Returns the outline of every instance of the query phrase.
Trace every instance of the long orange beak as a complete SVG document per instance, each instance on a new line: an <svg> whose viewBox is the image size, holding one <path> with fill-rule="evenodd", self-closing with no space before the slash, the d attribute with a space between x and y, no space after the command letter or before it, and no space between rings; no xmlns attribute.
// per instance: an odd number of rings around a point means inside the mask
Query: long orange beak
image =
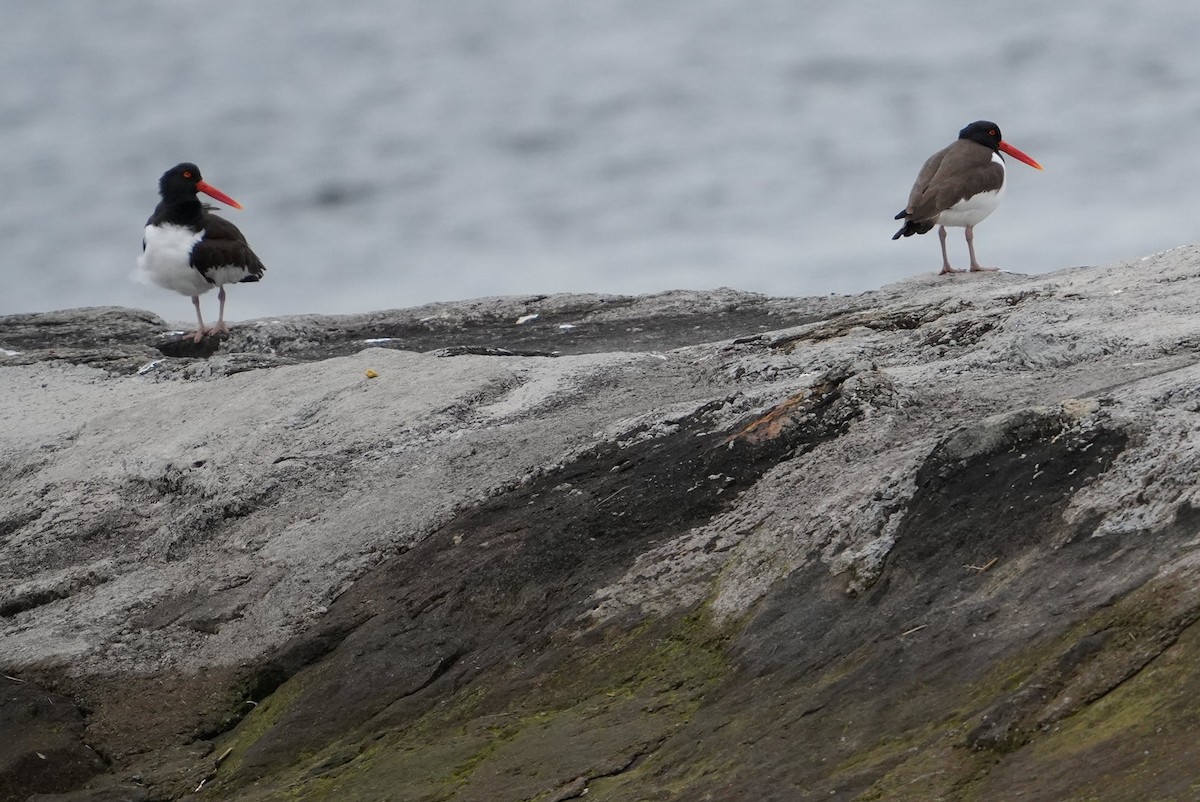
<svg viewBox="0 0 1200 802"><path fill-rule="evenodd" d="M1018 149L1010 145L1005 142L1001 141L998 148L1005 153L1039 170L1043 170L1043 167L1034 159Z"/></svg>
<svg viewBox="0 0 1200 802"><path fill-rule="evenodd" d="M243 209L242 205L231 197L202 180L197 182L196 189L210 196L219 201L237 209Z"/></svg>

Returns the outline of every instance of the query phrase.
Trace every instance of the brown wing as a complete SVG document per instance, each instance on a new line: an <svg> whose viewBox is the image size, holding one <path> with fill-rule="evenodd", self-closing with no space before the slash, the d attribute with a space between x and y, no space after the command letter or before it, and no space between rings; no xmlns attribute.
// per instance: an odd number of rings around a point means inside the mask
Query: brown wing
<svg viewBox="0 0 1200 802"><path fill-rule="evenodd" d="M992 149L969 140L959 140L929 159L923 168L911 193L906 212L911 220L932 222L941 213L959 202L982 192L999 190L1003 183L1004 175L1003 167L992 160Z"/></svg>
<svg viewBox="0 0 1200 802"><path fill-rule="evenodd" d="M247 274L241 281L259 281L266 268L249 246L244 236L234 224L206 210L204 217L204 237L193 249L191 256L192 266L207 277L211 270L222 267L241 267Z"/></svg>
<svg viewBox="0 0 1200 802"><path fill-rule="evenodd" d="M915 206L919 203L937 173L939 168L952 146L948 146L929 157L923 165L911 190L907 205L901 217L911 217Z"/></svg>

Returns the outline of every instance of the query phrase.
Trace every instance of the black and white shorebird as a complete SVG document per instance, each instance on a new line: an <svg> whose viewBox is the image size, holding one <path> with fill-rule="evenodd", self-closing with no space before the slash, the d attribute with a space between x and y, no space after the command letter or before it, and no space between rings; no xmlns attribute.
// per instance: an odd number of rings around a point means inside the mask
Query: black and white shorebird
<svg viewBox="0 0 1200 802"><path fill-rule="evenodd" d="M235 225L211 212L197 197L198 191L237 209L243 208L240 203L204 181L196 164L181 163L164 173L159 182L161 199L145 226L142 253L138 259L138 271L154 284L190 297L195 308L198 327L193 339L198 343L204 336L230 331L224 320L226 284L259 281L266 269ZM200 295L214 288L218 289L219 315L216 325L206 328L200 309Z"/></svg>
<svg viewBox="0 0 1200 802"><path fill-rule="evenodd" d="M999 127L991 121L977 121L963 128L955 142L931 156L924 164L911 191L907 206L894 219L904 219L904 225L892 239L926 233L937 225L943 260L942 274L963 272L950 266L946 245L946 226L964 227L970 258L970 271L993 271L998 268L981 267L975 255L973 228L996 209L1004 193L1006 180L1003 152L1039 170L1043 169L1039 163L1023 152L1003 141Z"/></svg>

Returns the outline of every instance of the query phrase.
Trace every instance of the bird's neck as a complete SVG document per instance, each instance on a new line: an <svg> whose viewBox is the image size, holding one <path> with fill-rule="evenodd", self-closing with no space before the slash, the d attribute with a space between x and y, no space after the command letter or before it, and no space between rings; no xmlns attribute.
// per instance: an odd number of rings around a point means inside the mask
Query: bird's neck
<svg viewBox="0 0 1200 802"><path fill-rule="evenodd" d="M185 226L198 230L202 227L204 211L202 204L195 196L183 198L164 198L159 204L154 216L157 223L166 223Z"/></svg>

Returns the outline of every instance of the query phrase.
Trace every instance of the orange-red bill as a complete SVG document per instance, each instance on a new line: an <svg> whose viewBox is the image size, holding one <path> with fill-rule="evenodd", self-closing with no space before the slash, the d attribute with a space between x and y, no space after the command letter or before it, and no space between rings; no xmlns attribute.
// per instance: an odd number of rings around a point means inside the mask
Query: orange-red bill
<svg viewBox="0 0 1200 802"><path fill-rule="evenodd" d="M1009 155L1039 170L1043 170L1043 167L1034 159L1018 149L1010 145L1005 142L1001 141L999 145L1000 150Z"/></svg>
<svg viewBox="0 0 1200 802"><path fill-rule="evenodd" d="M243 209L242 205L231 197L202 180L195 185L197 190L206 194L213 198L237 209Z"/></svg>

